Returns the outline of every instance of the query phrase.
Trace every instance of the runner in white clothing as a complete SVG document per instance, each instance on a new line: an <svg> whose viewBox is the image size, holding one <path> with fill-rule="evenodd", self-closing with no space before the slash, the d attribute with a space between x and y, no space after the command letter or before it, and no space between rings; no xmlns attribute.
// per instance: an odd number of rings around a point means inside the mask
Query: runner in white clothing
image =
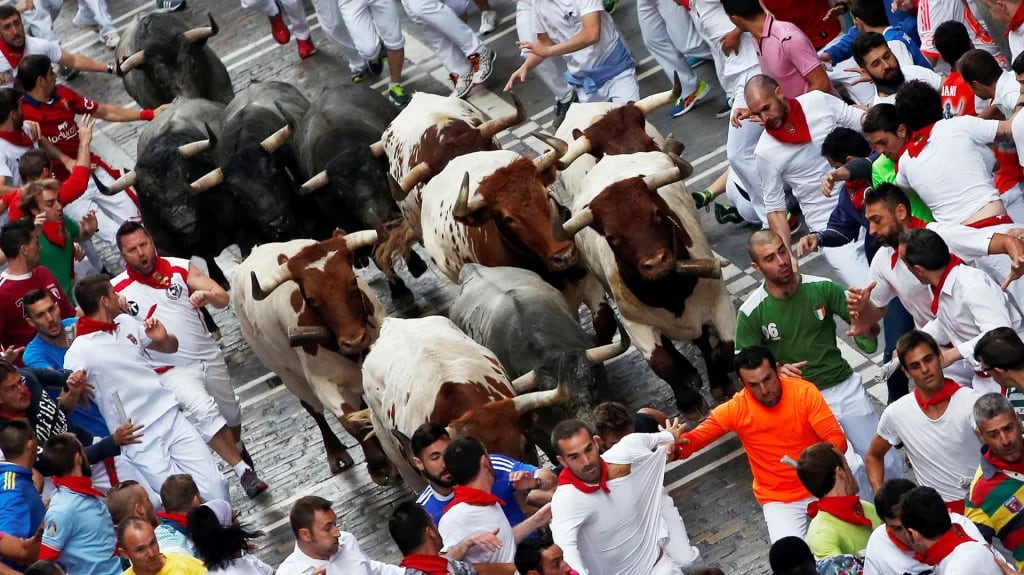
<svg viewBox="0 0 1024 575"><path fill-rule="evenodd" d="M863 32L855 39L851 50L855 61L862 70L860 81L869 82L874 89L873 106L882 103L894 103L897 91L905 82L917 80L923 81L937 90L941 89L943 78L932 70L918 65L904 63L897 59L889 43L882 34L874 32Z"/></svg>
<svg viewBox="0 0 1024 575"><path fill-rule="evenodd" d="M305 59L315 54L316 48L312 41L305 8L301 0L241 0L241 5L243 9L262 13L269 18L271 29L271 33L276 42L280 44L287 44L290 40L292 33L295 35L300 59ZM284 20L287 16L287 24ZM351 39L347 42L351 45Z"/></svg>
<svg viewBox="0 0 1024 575"><path fill-rule="evenodd" d="M26 34L21 15L12 4L0 6L0 87L11 88L13 84L21 58L28 55L41 54L49 56L52 61L77 70L114 74L116 70L114 64L108 64L77 54L62 50L56 41L36 39Z"/></svg>
<svg viewBox="0 0 1024 575"><path fill-rule="evenodd" d="M126 421L145 425L141 444L124 447L123 453L140 473L151 500L159 502L159 490L167 476L183 473L192 476L204 500L228 498L228 492L210 452L193 425L180 415L173 393L163 387L148 363L148 349L171 354L177 349L178 341L155 317L141 322L121 313L117 296L105 275L94 275L83 278L75 285L75 296L84 314L76 324L74 338L65 356L64 367L71 370L85 370L89 383L94 387L97 403L111 433Z"/></svg>
<svg viewBox="0 0 1024 575"><path fill-rule="evenodd" d="M480 38L460 17L470 9L470 0L402 0L402 5L411 20L420 25L425 39L449 73L453 88L452 95L461 98L467 97L474 86L485 83L492 73L496 53L484 44Z"/></svg>
<svg viewBox="0 0 1024 575"><path fill-rule="evenodd" d="M766 75L757 75L748 81L745 94L750 113L764 123L765 131L760 137L755 152L755 160L762 187L769 225L782 239L785 246L791 246L791 236L787 216L785 186L789 186L801 207L804 219L811 231L825 230L839 197L836 193L826 196L822 193L821 182L832 169L820 151L825 138L837 127L841 126L860 131L863 111L848 105L834 96L818 91L813 91L788 99L776 81ZM839 247L822 249L823 255L846 285L865 285L868 269L863 239Z"/></svg>

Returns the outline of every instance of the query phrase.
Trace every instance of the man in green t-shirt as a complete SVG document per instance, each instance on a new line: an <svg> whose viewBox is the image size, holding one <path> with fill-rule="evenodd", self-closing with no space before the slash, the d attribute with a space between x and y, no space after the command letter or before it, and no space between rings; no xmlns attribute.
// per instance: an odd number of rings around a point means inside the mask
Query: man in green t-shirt
<svg viewBox="0 0 1024 575"><path fill-rule="evenodd" d="M97 220L94 212L90 211L80 223L74 221L63 213L63 207L58 197L61 185L57 179L44 179L32 182L25 186L21 193L20 209L29 217L34 218L37 228L42 228L39 236L40 250L40 264L46 267L54 276L73 304L75 304L73 297L74 262L76 258L76 242L86 241L96 232Z"/></svg>
<svg viewBox="0 0 1024 575"><path fill-rule="evenodd" d="M750 294L738 311L735 343L737 351L754 344L768 348L779 359L781 375L802 378L815 384L839 421L856 453L862 457L866 455L878 423L878 416L863 387L861 376L854 372L839 350L836 339L836 314L849 324L850 318L844 288L828 279L800 274L793 267L789 249L778 235L770 230L759 230L748 239L748 251L754 268L764 276L764 282ZM896 473L891 477L903 477L902 464L894 451L886 456L886 473ZM870 491L865 479L863 485Z"/></svg>
<svg viewBox="0 0 1024 575"><path fill-rule="evenodd" d="M1011 327L999 327L984 334L975 345L974 356L982 367L982 371L995 380L1003 389L1003 393L1009 400L1020 418L1024 421L1024 343Z"/></svg>

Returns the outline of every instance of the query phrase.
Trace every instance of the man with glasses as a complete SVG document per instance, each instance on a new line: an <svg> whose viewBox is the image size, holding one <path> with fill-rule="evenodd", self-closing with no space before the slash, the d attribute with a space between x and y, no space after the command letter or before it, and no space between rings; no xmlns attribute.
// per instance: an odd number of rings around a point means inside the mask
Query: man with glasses
<svg viewBox="0 0 1024 575"><path fill-rule="evenodd" d="M1003 395L1007 397L1018 415L1024 419L1024 343L1016 332L1008 327L1000 327L985 333L974 347L974 358L978 362L981 372L994 380L1001 386Z"/></svg>

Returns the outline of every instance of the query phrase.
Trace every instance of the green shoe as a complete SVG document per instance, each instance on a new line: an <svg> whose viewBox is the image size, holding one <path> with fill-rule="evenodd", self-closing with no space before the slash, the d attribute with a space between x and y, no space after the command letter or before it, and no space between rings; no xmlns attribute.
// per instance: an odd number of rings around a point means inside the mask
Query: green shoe
<svg viewBox="0 0 1024 575"><path fill-rule="evenodd" d="M614 14L618 4L618 0L603 0L603 6L605 11L610 15Z"/></svg>
<svg viewBox="0 0 1024 575"><path fill-rule="evenodd" d="M401 108L408 104L412 98L406 92L401 84L396 83L389 88L388 95L389 99L397 106Z"/></svg>
<svg viewBox="0 0 1024 575"><path fill-rule="evenodd" d="M362 82L370 78L370 72L366 67L360 70L351 74L351 80L353 84L357 84Z"/></svg>
<svg viewBox="0 0 1024 575"><path fill-rule="evenodd" d="M706 208L715 200L715 195L710 189L706 189L700 192L690 192L698 209Z"/></svg>
<svg viewBox="0 0 1024 575"><path fill-rule="evenodd" d="M877 337L861 336L855 336L854 339L856 345L861 351L868 355L872 355L877 351L878 343Z"/></svg>
<svg viewBox="0 0 1024 575"><path fill-rule="evenodd" d="M729 223L738 224L745 222L743 218L739 213L737 208L733 206L728 206L718 203L714 204L715 212L715 219L720 224L725 224Z"/></svg>

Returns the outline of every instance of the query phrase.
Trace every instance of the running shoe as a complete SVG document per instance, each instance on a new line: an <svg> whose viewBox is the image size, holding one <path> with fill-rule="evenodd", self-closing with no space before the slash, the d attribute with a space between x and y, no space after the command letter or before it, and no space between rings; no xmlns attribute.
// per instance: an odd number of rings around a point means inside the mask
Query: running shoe
<svg viewBox="0 0 1024 575"><path fill-rule="evenodd" d="M690 192L698 209L709 207L712 202L713 203L716 196L711 190L707 189L700 192Z"/></svg>
<svg viewBox="0 0 1024 575"><path fill-rule="evenodd" d="M297 46L300 59L306 59L313 55L318 51L311 38L308 39L297 39ZM362 80L356 80L356 75L353 75L353 82L355 83Z"/></svg>
<svg viewBox="0 0 1024 575"><path fill-rule="evenodd" d="M282 45L286 44L290 41L291 37L290 31L284 21L283 14L279 9L277 14L269 17L271 28L272 36L277 43Z"/></svg>
<svg viewBox="0 0 1024 575"><path fill-rule="evenodd" d="M715 203L714 206L716 221L720 224L726 224L730 223L735 224L740 224L745 221L738 211L737 207L731 206L727 206L720 203Z"/></svg>
<svg viewBox="0 0 1024 575"><path fill-rule="evenodd" d="M120 35L117 31L113 31L106 35L101 37L105 46L110 49L116 49L121 39Z"/></svg>
<svg viewBox="0 0 1024 575"><path fill-rule="evenodd" d="M379 46L377 54L368 62L368 72L374 76L380 76L383 71L384 66L384 62L386 59L386 50L382 42Z"/></svg>
<svg viewBox="0 0 1024 575"><path fill-rule="evenodd" d="M610 15L614 14L617 8L618 0L603 0L603 6L605 11Z"/></svg>
<svg viewBox="0 0 1024 575"><path fill-rule="evenodd" d="M789 226L791 235L801 229L802 225L799 213L793 212L787 212L787 222Z"/></svg>
<svg viewBox="0 0 1024 575"><path fill-rule="evenodd" d="M554 110L553 130L557 130L564 119L569 109L573 103L578 102L578 98L574 90L572 96L572 97L564 103L556 99Z"/></svg>
<svg viewBox="0 0 1024 575"><path fill-rule="evenodd" d="M731 106L727 100L725 100L716 112L715 117L718 118L726 118L730 116L732 110Z"/></svg>
<svg viewBox="0 0 1024 575"><path fill-rule="evenodd" d="M389 88L388 95L389 99L397 106L401 108L405 106L410 102L411 98L406 92L401 84L394 84Z"/></svg>
<svg viewBox="0 0 1024 575"><path fill-rule="evenodd" d="M690 94L684 98L682 96L676 101L675 106L671 109L670 114L673 117L679 117L689 112L692 108L709 94L710 89L706 81L702 80L698 80L697 88Z"/></svg>
<svg viewBox="0 0 1024 575"><path fill-rule="evenodd" d="M240 478L240 482L248 498L253 499L265 491L269 487L266 483L260 480L255 471L251 469L247 469Z"/></svg>
<svg viewBox="0 0 1024 575"><path fill-rule="evenodd" d="M696 68L707 62L707 59L698 57L686 57L686 64L692 68Z"/></svg>
<svg viewBox="0 0 1024 575"><path fill-rule="evenodd" d="M454 73L450 73L449 76L453 84L453 91L451 95L460 98L466 98L474 86L472 74L459 75Z"/></svg>
<svg viewBox="0 0 1024 575"><path fill-rule="evenodd" d="M364 67L364 68L358 71L351 74L351 79L354 84L358 84L364 81L369 79L371 75L368 69Z"/></svg>
<svg viewBox="0 0 1024 575"><path fill-rule="evenodd" d="M496 52L488 47L484 46L481 52L470 55L469 58L472 68L472 84L477 85L484 84L493 72L493 64L496 58Z"/></svg>
<svg viewBox="0 0 1024 575"><path fill-rule="evenodd" d="M481 12L481 22L478 31L479 36L486 35L491 33L496 29L497 21L497 15L495 10L486 10Z"/></svg>

